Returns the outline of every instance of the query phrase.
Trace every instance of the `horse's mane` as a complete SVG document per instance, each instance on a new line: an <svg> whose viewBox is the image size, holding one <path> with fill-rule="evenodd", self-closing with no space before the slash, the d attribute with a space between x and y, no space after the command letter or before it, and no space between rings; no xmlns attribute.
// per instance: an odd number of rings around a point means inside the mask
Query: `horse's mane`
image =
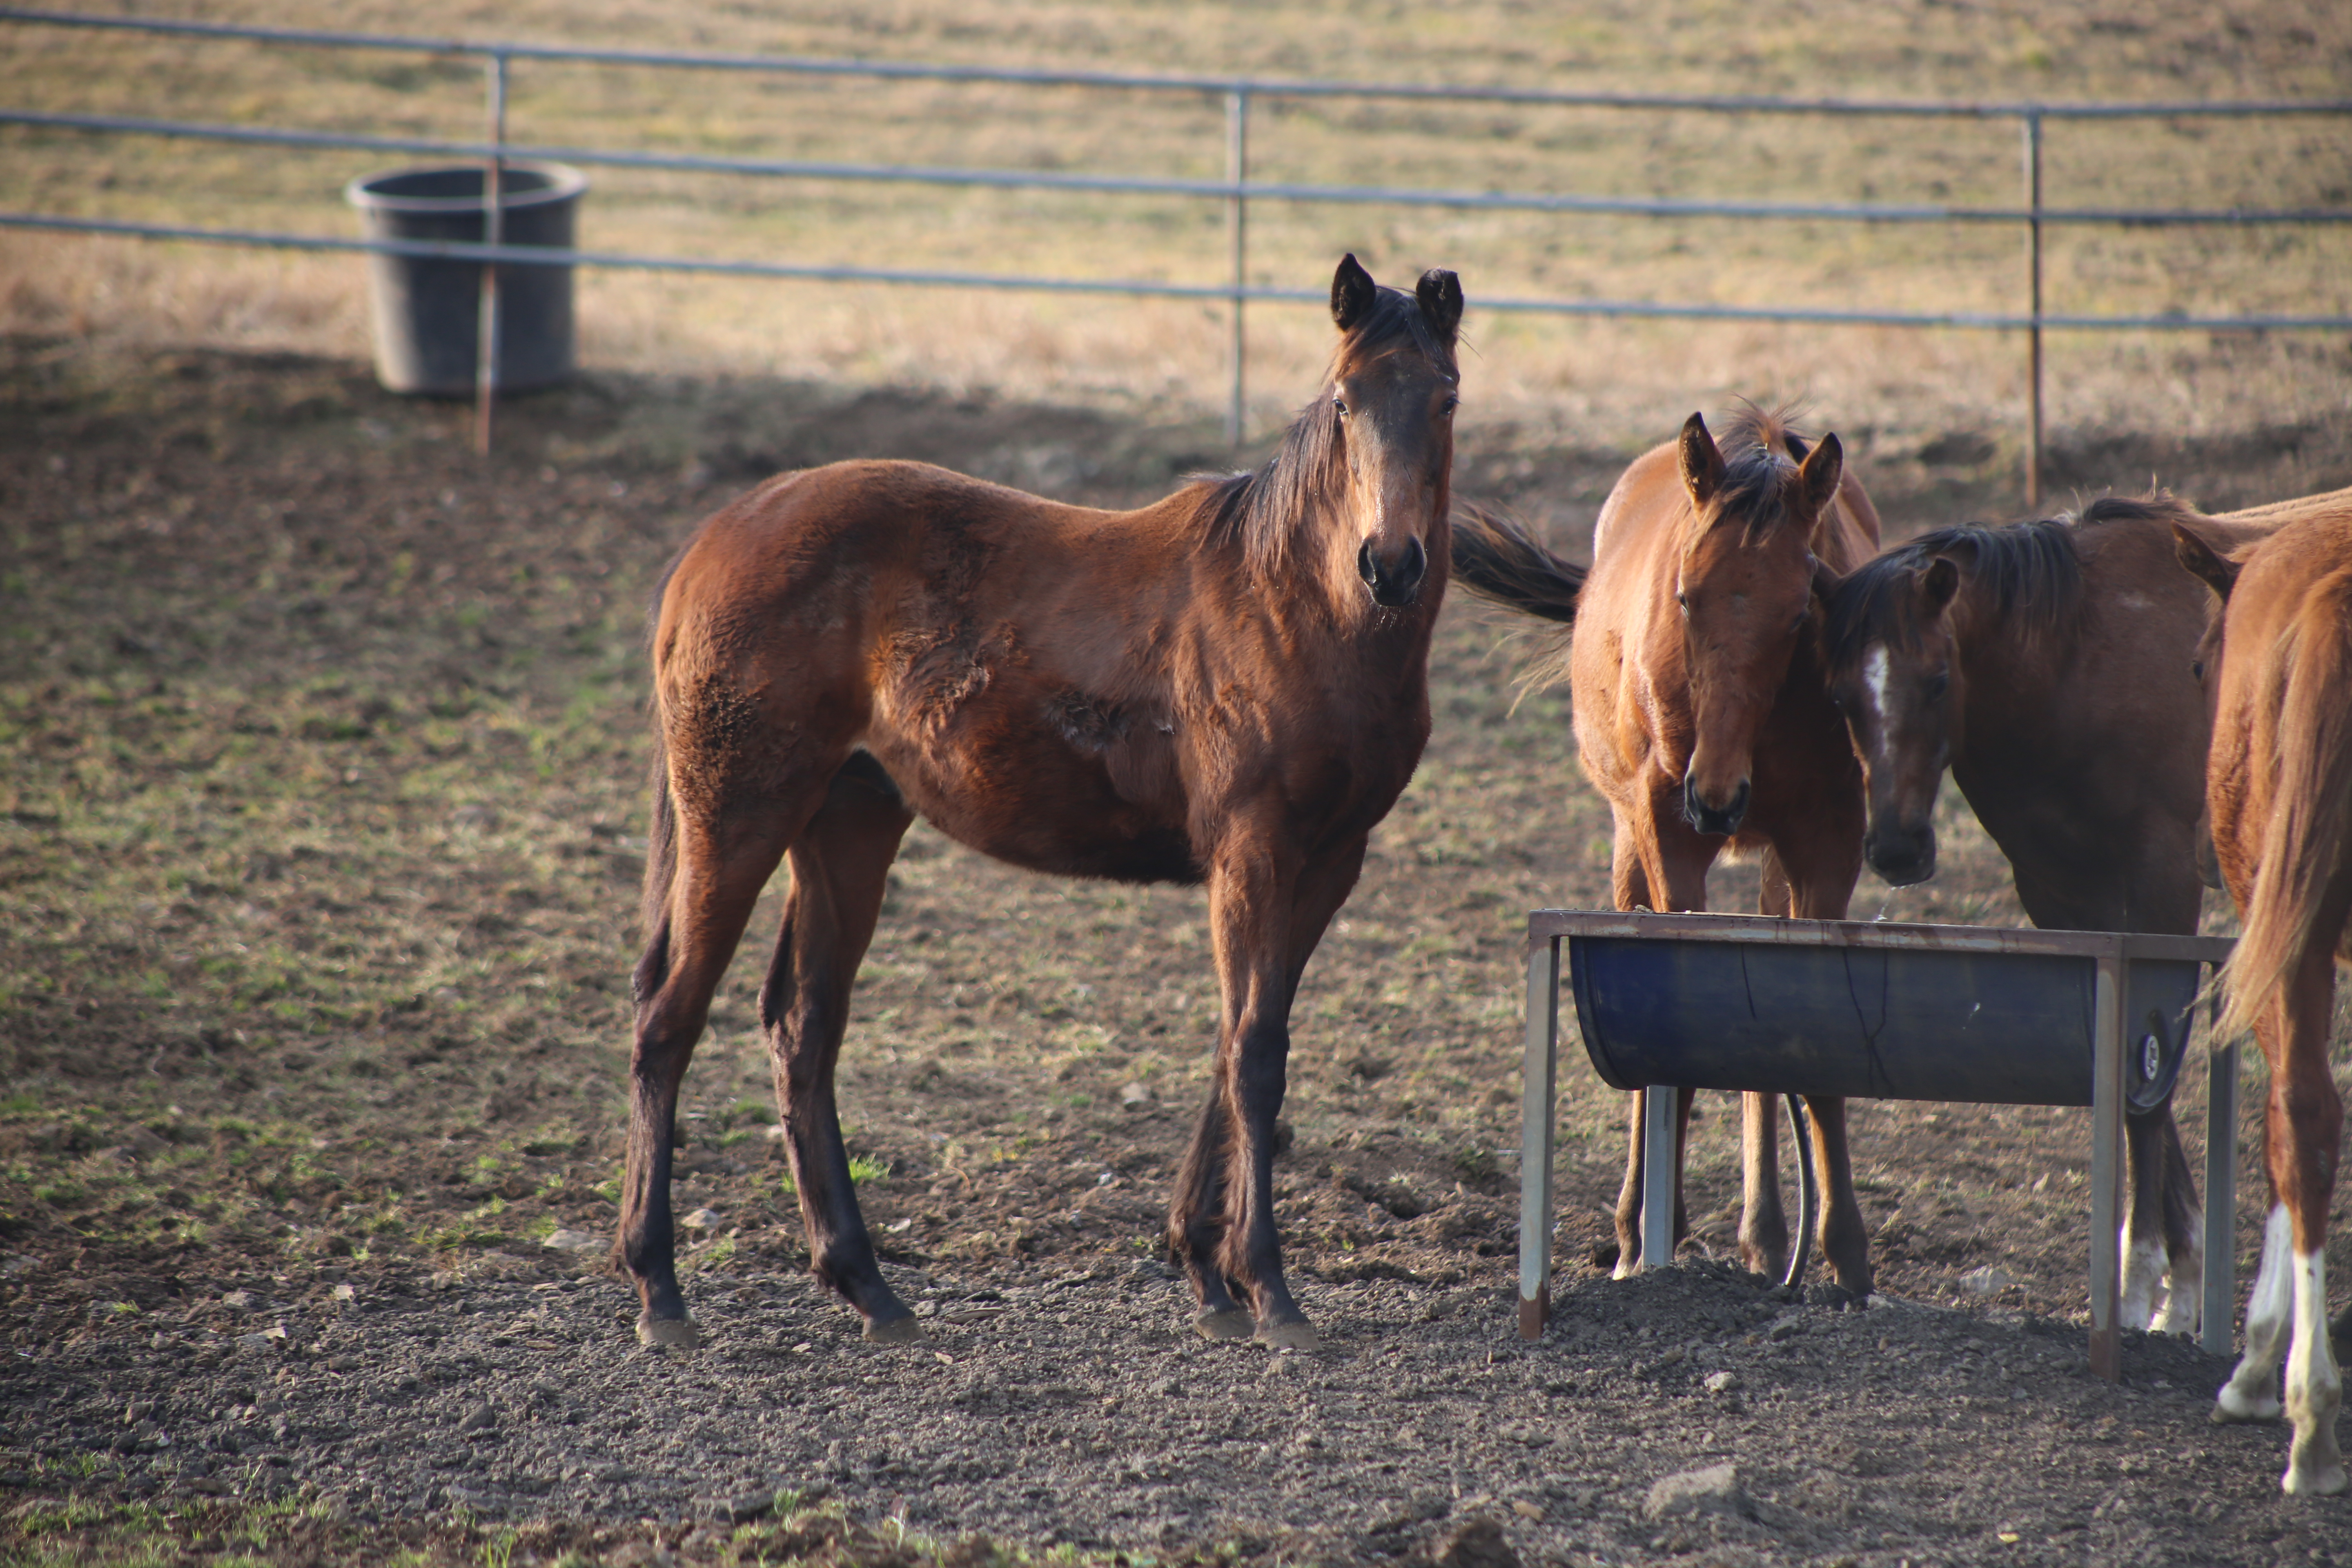
<svg viewBox="0 0 2352 1568"><path fill-rule="evenodd" d="M1970 522L1932 531L1872 559L1839 583L1830 597L1825 616L1825 647L1832 668L1847 668L1874 642L1908 650L1916 647L1919 628L1909 613L1911 575L1938 557L1949 557L1964 568L1970 584L1980 595L1980 608L2023 637L2060 637L2077 624L2082 605L2082 563L2078 542L2080 528L2118 521L2194 521L2200 514L2168 492L2159 489L2144 498L2099 497L2077 514L2000 525Z"/></svg>
<svg viewBox="0 0 2352 1568"><path fill-rule="evenodd" d="M1343 456L1339 437L1340 420L1328 395L1328 375L1324 385L1288 427L1275 455L1257 471L1199 478L1197 510L1208 539L1218 543L1239 543L1254 574L1263 580L1276 578L1286 570L1295 537L1322 512L1324 502L1342 489ZM1408 349L1417 351L1450 375L1456 370L1454 352L1432 331L1416 296L1381 285L1373 308L1343 342L1332 363L1372 361Z"/></svg>
<svg viewBox="0 0 2352 1568"><path fill-rule="evenodd" d="M1787 481L1811 450L1811 439L1792 427L1793 405L1784 405L1769 408L1741 399L1726 424L1717 445L1726 466L1715 518L1718 521L1736 516L1743 520L1742 543L1754 543L1787 519Z"/></svg>

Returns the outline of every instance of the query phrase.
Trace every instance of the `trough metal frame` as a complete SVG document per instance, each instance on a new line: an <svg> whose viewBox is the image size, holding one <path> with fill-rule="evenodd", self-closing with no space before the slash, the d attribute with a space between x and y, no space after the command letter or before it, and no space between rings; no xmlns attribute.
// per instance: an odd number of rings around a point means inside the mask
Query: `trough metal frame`
<svg viewBox="0 0 2352 1568"><path fill-rule="evenodd" d="M2089 1275L2091 1371L2111 1383L2119 1378L2125 1026L2120 1000L2127 964L2136 960L2193 962L2217 968L2232 950L2231 939L2158 934L1805 920L1723 914L1546 910L1529 915L1522 1143L1518 1329L1525 1339L1540 1337L1549 1315L1562 939L1582 937L1878 950L1942 951L2087 958L2095 962ZM2202 1346L2215 1354L2230 1353L2235 1312L2235 1181L2237 1165L2238 1050L2234 1042L2210 1050L2206 1156ZM1643 1132L1643 1258L1671 1258L1675 1159L1674 1098L1650 1095Z"/></svg>

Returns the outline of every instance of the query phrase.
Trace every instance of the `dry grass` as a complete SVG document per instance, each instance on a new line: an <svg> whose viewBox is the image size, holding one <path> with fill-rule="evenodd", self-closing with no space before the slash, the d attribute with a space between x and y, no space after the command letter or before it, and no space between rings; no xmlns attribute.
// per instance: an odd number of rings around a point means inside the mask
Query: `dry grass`
<svg viewBox="0 0 2352 1568"><path fill-rule="evenodd" d="M1373 79L1844 95L2153 99L2317 95L2339 90L2352 50L2352 22L2324 2L2274 6L2215 36L2201 7L2142 8L2126 20L2073 6L2028 18L1924 3L1738 17L1701 4L1555 14L1502 3L1373 16L1328 7L944 5L648 16L611 0L499 7L361 2L335 18L355 30L1138 71L1165 68ZM1985 463L2012 471L2024 392L2021 343L2011 334L1542 320L1475 312L1478 298L1551 296L2014 310L2024 297L2020 236L2010 227L1591 219L1263 202L1252 210L1252 277L1313 289L1345 248L1389 278L1443 264L1462 271L1474 303L1474 413L1622 449L1734 393L1803 396L1842 430L1868 426L1896 447L1962 432L1987 441ZM583 355L609 368L770 373L859 385L920 385L1192 417L1223 404L1223 309L1189 304L596 273L583 279ZM2010 122L1842 120L1272 100L1255 121L1252 172L1261 178L1421 187L1996 204L2018 197L2018 132ZM772 156L1213 176L1223 169L1221 107L1212 98L524 66L515 72L512 133L527 141ZM1213 282L1223 275L1223 216L1214 202L717 179L599 169L583 225L586 243L616 250ZM11 26L0 96L25 106L467 137L479 130L479 76L462 62ZM0 330L350 354L365 352L357 261L17 234L0 237ZM0 130L0 206L346 234L353 226L332 194L374 158ZM2340 418L2348 367L2341 336L2056 335L2051 344L2052 426L2216 433ZM2053 125L2045 191L2053 204L2346 205L2352 123L2317 120ZM2050 237L2047 303L2053 310L2219 312L2352 310L2352 279L2335 230L2057 229ZM1325 353L1325 325L1311 308L1260 307L1251 316L1252 422L1271 429ZM301 26L317 18L286 3L204 7L206 17Z"/></svg>

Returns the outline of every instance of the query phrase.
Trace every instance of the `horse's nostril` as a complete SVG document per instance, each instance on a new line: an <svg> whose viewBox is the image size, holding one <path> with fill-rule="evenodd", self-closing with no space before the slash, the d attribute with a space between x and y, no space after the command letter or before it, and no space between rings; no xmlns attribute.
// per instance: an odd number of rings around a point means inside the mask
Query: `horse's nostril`
<svg viewBox="0 0 2352 1568"><path fill-rule="evenodd" d="M1368 586L1378 587L1380 573L1370 541L1366 541L1360 548L1358 564L1360 576Z"/></svg>
<svg viewBox="0 0 2352 1568"><path fill-rule="evenodd" d="M1427 567L1427 552L1420 538L1416 536L1409 539L1404 561L1398 574L1400 584L1408 587L1417 584L1424 576Z"/></svg>

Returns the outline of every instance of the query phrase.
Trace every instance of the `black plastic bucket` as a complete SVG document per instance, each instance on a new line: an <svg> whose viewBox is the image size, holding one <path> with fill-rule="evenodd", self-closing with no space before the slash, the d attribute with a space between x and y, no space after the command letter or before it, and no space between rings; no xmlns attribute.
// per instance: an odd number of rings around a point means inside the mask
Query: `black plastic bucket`
<svg viewBox="0 0 2352 1568"><path fill-rule="evenodd" d="M383 386L398 393L459 395L476 389L482 264L381 252L369 258L376 372ZM478 163L400 170L355 180L345 188L345 198L361 211L369 238L482 243L487 237L486 170ZM500 391L528 390L562 381L574 368L572 268L570 265L507 263L499 275L497 380ZM578 204L588 183L577 170L556 163L512 163L501 168L501 238L506 245L574 248Z"/></svg>

